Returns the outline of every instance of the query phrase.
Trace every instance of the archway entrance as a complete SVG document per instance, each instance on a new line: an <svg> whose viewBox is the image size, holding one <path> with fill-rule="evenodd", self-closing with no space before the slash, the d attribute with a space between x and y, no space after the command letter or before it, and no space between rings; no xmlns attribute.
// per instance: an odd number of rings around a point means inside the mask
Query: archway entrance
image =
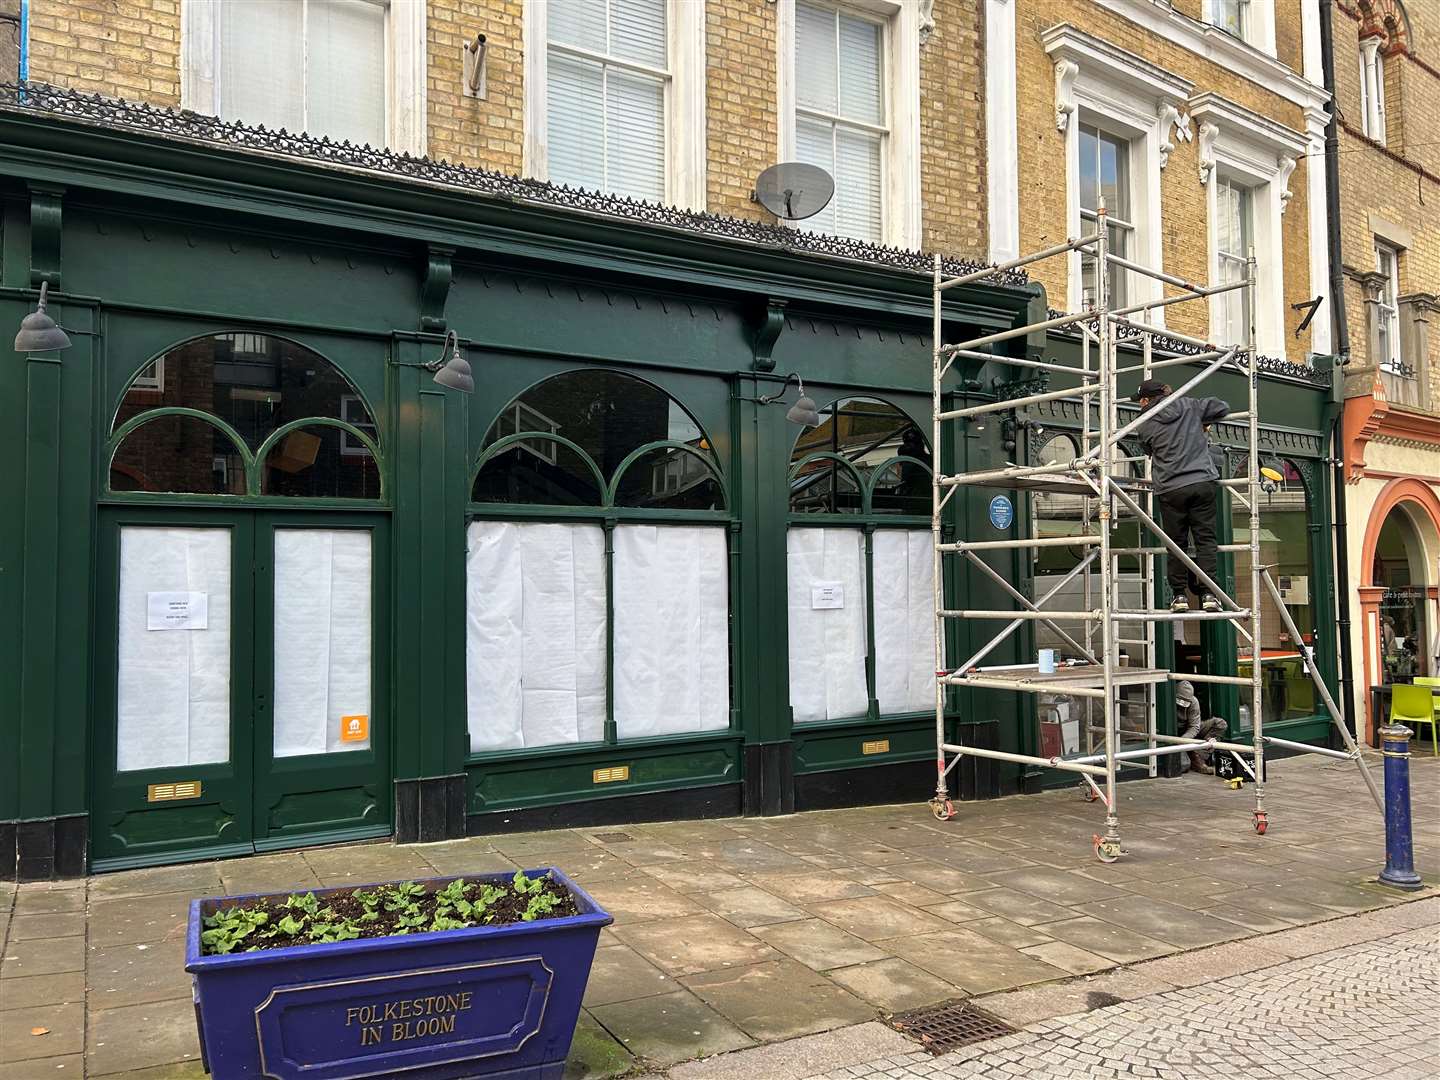
<svg viewBox="0 0 1440 1080"><path fill-rule="evenodd" d="M1405 506L1399 505L1391 509L1384 519L1370 567L1370 587L1383 590L1379 599L1381 678L1384 684L1409 681L1416 676L1433 675L1434 656L1428 624L1428 569L1420 536Z"/></svg>
<svg viewBox="0 0 1440 1080"><path fill-rule="evenodd" d="M1365 702L1370 734L1386 717L1377 714L1373 689L1440 673L1440 641L1437 637L1436 603L1437 561L1440 556L1440 499L1423 481L1407 478L1393 481L1381 491L1371 512L1359 566L1362 584L1357 588L1362 611Z"/></svg>

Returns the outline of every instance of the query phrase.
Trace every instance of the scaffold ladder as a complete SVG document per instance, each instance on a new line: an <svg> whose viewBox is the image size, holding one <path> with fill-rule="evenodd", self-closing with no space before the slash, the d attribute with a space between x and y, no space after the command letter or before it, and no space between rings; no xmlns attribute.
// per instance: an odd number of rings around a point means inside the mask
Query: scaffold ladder
<svg viewBox="0 0 1440 1080"><path fill-rule="evenodd" d="M1153 775L1160 756L1196 751L1229 753L1253 782L1253 828L1267 832L1265 753L1268 746L1355 761L1381 814L1384 806L1373 778L1260 553L1259 379L1255 339L1255 260L1252 252L1241 280L1199 286L1109 251L1107 210L1101 201L1092 233L977 272L945 279L938 254L933 269L932 496L937 784L930 808L940 821L956 816L947 776L965 756L1076 772L1087 798L1105 804L1104 831L1092 840L1099 860L1112 863L1123 854L1116 798L1118 768L1139 764ZM1120 423L1118 376L1138 374L1143 380L1164 367L1198 364L1202 367L1166 399L1190 396L1212 375L1227 367L1246 376L1247 405L1224 420L1245 421L1248 433L1247 475L1218 481L1248 511L1248 542L1219 545L1221 551L1249 553L1249 607L1242 607L1156 521L1147 461L1142 477L1129 476L1121 443L1144 422L1144 414ZM1056 694L1098 703L1102 720L1097 730L1085 719L1089 753L1044 757L973 746L947 740L947 692L950 687ZM1063 315L954 344L943 343L943 302L946 291L1048 259L1092 258L1095 302L1080 313ZM1083 419L1081 450L1068 462L1015 465L946 475L941 467L945 425L1041 403L1080 400ZM942 523L945 508L957 491L971 487L1078 493L1087 499L1080 535L999 540L944 539ZM1303 663L1347 749L1340 751L1265 735L1263 711L1262 589L1270 596L1286 630L1305 653ZM1157 686L1178 680L1250 688L1251 742L1164 736L1155 729ZM1249 676L1174 672L1157 668L1156 627L1205 620L1229 622L1250 652ZM944 383L954 363L965 357L1075 376L1077 386L947 410ZM1157 308L1243 291L1251 323L1247 343L1221 346L1149 325L1145 315ZM1034 601L983 560L984 551L1045 548L1050 545L1085 549L1079 563ZM981 667L982 661L1026 624L1042 624L1076 655L1061 668L1042 674L1036 664ZM1020 605L1013 610L946 608L944 588L946 556L959 556ZM1216 611L1176 611L1156 607L1156 555L1179 560L1221 607ZM992 350L1005 341L1071 327L1081 334L1081 366L1002 355ZM947 664L946 623L956 619L1005 623L983 646L959 664ZM1160 281L1159 298L1111 309L1110 268ZM1123 749L1121 690L1143 687L1148 719L1141 749ZM1139 557L1143 603L1138 610L1120 604L1118 559ZM1143 625L1147 667L1133 668L1120 663L1119 628ZM1140 525L1137 548L1116 547L1112 540L1113 523L1126 515ZM1046 606L1083 575L1082 610L1062 610ZM1159 335L1198 350L1192 355L1154 359L1154 340ZM1120 335L1139 350L1139 363L1120 366ZM1077 640L1061 623L1083 623L1084 641ZM1102 735L1100 752L1094 752L1093 734Z"/></svg>

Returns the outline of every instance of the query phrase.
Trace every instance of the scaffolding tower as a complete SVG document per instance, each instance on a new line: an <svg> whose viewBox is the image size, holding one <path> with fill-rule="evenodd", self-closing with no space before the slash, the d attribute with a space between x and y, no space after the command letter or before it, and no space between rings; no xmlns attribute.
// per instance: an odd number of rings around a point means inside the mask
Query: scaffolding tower
<svg viewBox="0 0 1440 1080"><path fill-rule="evenodd" d="M1241 280L1199 286L1109 251L1106 210L1102 200L1095 217L1093 233L978 272L945 279L938 254L933 271L932 516L936 675L935 720L938 778L931 809L940 821L955 817L947 776L966 755L1077 773L1087 799L1105 804L1105 831L1092 839L1096 856L1108 864L1123 855L1115 796L1118 769L1141 764L1152 776L1160 756L1193 751L1229 753L1253 783L1255 832L1267 832L1264 755L1268 746L1355 761L1380 813L1384 806L1371 774L1260 553L1259 385L1255 342L1255 260L1252 252ZM1249 392L1246 407L1224 418L1247 423L1249 464L1243 477L1220 477L1219 484L1249 512L1248 542L1219 545L1222 552L1249 552L1250 607L1230 597L1156 521L1147 461L1138 478L1120 444L1145 420L1144 414L1121 424L1116 383L1120 376L1149 377L1161 368L1199 363L1204 366L1166 399L1189 396L1209 377L1226 366L1243 374ZM942 308L945 291L1045 260L1076 255L1092 260L1095 303L1084 310L954 344L943 344ZM1090 751L1101 735L1101 752L1033 756L949 742L946 733L946 699L949 686L1057 695L1097 704L1100 724L1083 719ZM941 469L944 425L1066 398L1081 401L1083 446L1070 462L1027 464L947 475ZM944 507L964 487L1082 495L1087 506L1080 535L946 542L941 530ZM1261 588L1270 596L1346 748L1339 751L1264 734ZM1158 685L1178 680L1249 688L1251 743L1161 735L1155 726ZM1251 653L1249 676L1171 672L1156 666L1155 628L1180 622L1228 621ZM999 362L1078 378L1078 386L947 410L943 383L957 359ZM1147 311L1236 292L1244 296L1250 343L1220 346L1149 325ZM983 551L1082 546L1080 563L1032 601L981 558ZM985 658L1026 623L1045 625L1075 656L1042 674L1038 664L980 667ZM945 607L944 570L947 556L966 559L1020 605L1013 611ZM1180 560L1221 609L1179 612L1157 607L1156 556ZM1078 328L1082 341L1079 366L1008 356L992 351L1002 342L1064 327ZM1003 628L963 663L946 663L946 622L954 619L1004 622ZM1160 298L1111 309L1111 269L1158 280ZM1144 694L1148 722L1138 734L1143 748L1123 750L1121 691L1138 686ZM1118 584L1121 558L1139 559L1142 602L1135 609L1122 607ZM1121 626L1143 626L1143 638L1125 642L1145 645L1145 666L1129 667L1119 652ZM1045 606L1081 575L1084 579L1083 610L1056 610ZM1154 358L1154 339L1162 335L1201 350L1194 356ZM1127 515L1139 524L1139 547L1116 546L1112 525ZM1129 356L1138 345L1139 362L1121 366L1120 337L1124 335ZM1085 626L1083 643L1058 624L1062 621ZM1087 509L1092 498L1099 507L1093 518ZM1098 567L1098 596L1090 587Z"/></svg>

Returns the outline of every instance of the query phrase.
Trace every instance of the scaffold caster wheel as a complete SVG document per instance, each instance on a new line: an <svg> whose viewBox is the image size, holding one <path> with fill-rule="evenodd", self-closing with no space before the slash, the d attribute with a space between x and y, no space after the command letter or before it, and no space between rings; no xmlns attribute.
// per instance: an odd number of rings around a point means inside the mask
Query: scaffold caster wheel
<svg viewBox="0 0 1440 1080"><path fill-rule="evenodd" d="M952 799L942 799L935 798L930 801L930 807L935 818L940 821L946 821L952 819L955 815Z"/></svg>
<svg viewBox="0 0 1440 1080"><path fill-rule="evenodd" d="M1088 803L1093 803L1099 799L1099 794L1088 784L1082 781L1080 785L1080 792L1084 800Z"/></svg>
<svg viewBox="0 0 1440 1080"><path fill-rule="evenodd" d="M1268 824L1267 814L1263 811L1256 811L1253 816L1253 823L1255 831L1260 835L1265 835Z"/></svg>
<svg viewBox="0 0 1440 1080"><path fill-rule="evenodd" d="M1113 863L1119 859L1121 851L1118 841L1108 841L1097 835L1094 838L1094 848L1097 858L1104 863Z"/></svg>

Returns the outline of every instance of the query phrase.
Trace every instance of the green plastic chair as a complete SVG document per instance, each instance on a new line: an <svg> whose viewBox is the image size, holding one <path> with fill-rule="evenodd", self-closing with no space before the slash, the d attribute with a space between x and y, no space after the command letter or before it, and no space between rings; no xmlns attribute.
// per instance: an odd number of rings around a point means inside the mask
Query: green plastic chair
<svg viewBox="0 0 1440 1080"><path fill-rule="evenodd" d="M1432 745L1432 755L1440 756L1440 733L1437 729L1436 718L1440 705L1436 703L1435 688L1440 688L1440 678L1428 677L1416 677L1414 685L1394 684L1392 688L1390 722L1404 724L1418 730L1421 725L1430 725Z"/></svg>

